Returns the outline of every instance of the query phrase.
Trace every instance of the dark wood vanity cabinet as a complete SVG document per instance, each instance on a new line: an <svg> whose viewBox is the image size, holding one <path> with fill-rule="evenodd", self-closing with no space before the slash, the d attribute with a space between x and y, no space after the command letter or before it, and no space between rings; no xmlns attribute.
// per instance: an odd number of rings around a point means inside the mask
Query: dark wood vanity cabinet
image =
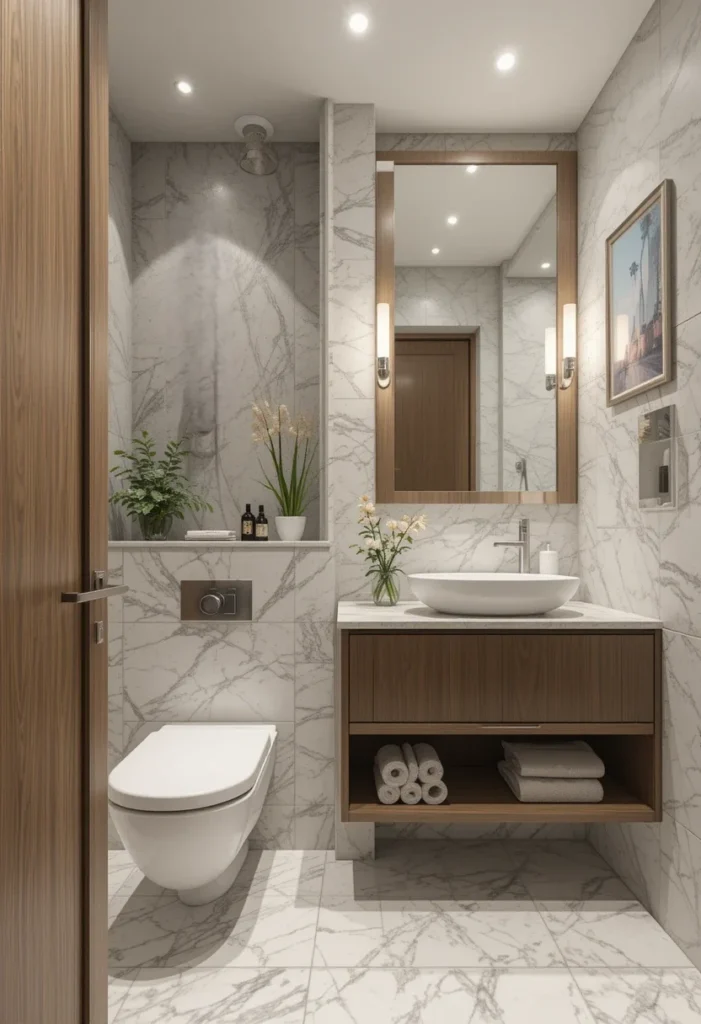
<svg viewBox="0 0 701 1024"><path fill-rule="evenodd" d="M351 722L540 723L652 722L654 718L655 669L655 634L569 633L528 634L424 633L359 633L349 635L349 718Z"/></svg>
<svg viewBox="0 0 701 1024"><path fill-rule="evenodd" d="M660 711L660 631L650 630L503 631L343 631L342 635L340 786L343 821L652 821L661 818ZM504 737L584 737L606 762L605 801L599 804L519 804L495 771ZM432 741L445 762L452 802L438 806L382 806L377 802L372 780L372 758L379 745L404 739Z"/></svg>

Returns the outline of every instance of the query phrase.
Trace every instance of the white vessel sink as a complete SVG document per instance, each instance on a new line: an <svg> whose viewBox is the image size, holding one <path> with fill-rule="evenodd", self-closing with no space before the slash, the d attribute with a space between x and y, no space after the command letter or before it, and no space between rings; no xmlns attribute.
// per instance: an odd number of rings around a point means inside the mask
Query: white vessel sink
<svg viewBox="0 0 701 1024"><path fill-rule="evenodd" d="M542 614L560 607L572 598L576 592L580 581L577 577L554 575L502 573L423 573L408 576L414 597L437 612L459 615L510 616Z"/></svg>

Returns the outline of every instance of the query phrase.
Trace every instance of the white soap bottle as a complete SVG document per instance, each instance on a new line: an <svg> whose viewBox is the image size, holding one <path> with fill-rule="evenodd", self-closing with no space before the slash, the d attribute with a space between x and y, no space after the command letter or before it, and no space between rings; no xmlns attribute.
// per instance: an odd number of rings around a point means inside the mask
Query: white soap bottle
<svg viewBox="0 0 701 1024"><path fill-rule="evenodd" d="M539 553L539 570L540 574L553 575L559 575L559 559L558 552L551 549L549 541L544 548Z"/></svg>

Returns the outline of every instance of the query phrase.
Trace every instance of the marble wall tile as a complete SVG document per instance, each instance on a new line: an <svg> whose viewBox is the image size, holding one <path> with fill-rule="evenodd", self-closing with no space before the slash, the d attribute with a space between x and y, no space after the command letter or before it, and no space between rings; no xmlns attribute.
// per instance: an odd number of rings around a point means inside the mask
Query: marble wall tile
<svg viewBox="0 0 701 1024"><path fill-rule="evenodd" d="M701 553L698 542L698 536L701 500L701 434L687 434L677 440L677 465L679 473L678 508L674 511L658 513L660 529L660 568L661 608L665 625L674 630L701 636Z"/></svg>
<svg viewBox="0 0 701 1024"><path fill-rule="evenodd" d="M444 135L446 152L466 150L575 150L577 147L575 134L570 133L460 133Z"/></svg>
<svg viewBox="0 0 701 1024"><path fill-rule="evenodd" d="M365 259L374 262L375 220L374 198L375 188L375 113L373 104L336 104L334 105L333 158L333 215L334 251L336 259Z"/></svg>
<svg viewBox="0 0 701 1024"><path fill-rule="evenodd" d="M701 840L701 639L665 629L664 653L665 657L663 782L664 803L668 814Z"/></svg>
<svg viewBox="0 0 701 1024"><path fill-rule="evenodd" d="M376 137L376 147L378 152L393 150L424 150L445 151L445 144L446 136L441 134L426 134L414 133L410 134L392 133L385 133L379 132Z"/></svg>
<svg viewBox="0 0 701 1024"><path fill-rule="evenodd" d="M329 347L330 369L329 378L331 394L334 398L343 399L359 398L374 399L375 385L375 368L373 340L375 325L375 271L374 262L366 259L338 259L333 269L334 285L330 300L329 316L330 328Z"/></svg>

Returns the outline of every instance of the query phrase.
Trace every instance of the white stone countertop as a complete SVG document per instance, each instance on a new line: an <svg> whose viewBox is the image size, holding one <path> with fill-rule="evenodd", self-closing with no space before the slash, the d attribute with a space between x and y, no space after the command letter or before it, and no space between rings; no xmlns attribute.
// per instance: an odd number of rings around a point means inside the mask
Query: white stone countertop
<svg viewBox="0 0 701 1024"><path fill-rule="evenodd" d="M380 607L371 602L340 601L338 606L337 627L342 630L388 630L449 629L481 631L512 629L537 630L572 630L583 629L640 630L661 629L663 624L660 620L583 602L571 602L553 611L542 615L493 617L489 616L457 616L439 613L418 602L401 602L393 607Z"/></svg>

